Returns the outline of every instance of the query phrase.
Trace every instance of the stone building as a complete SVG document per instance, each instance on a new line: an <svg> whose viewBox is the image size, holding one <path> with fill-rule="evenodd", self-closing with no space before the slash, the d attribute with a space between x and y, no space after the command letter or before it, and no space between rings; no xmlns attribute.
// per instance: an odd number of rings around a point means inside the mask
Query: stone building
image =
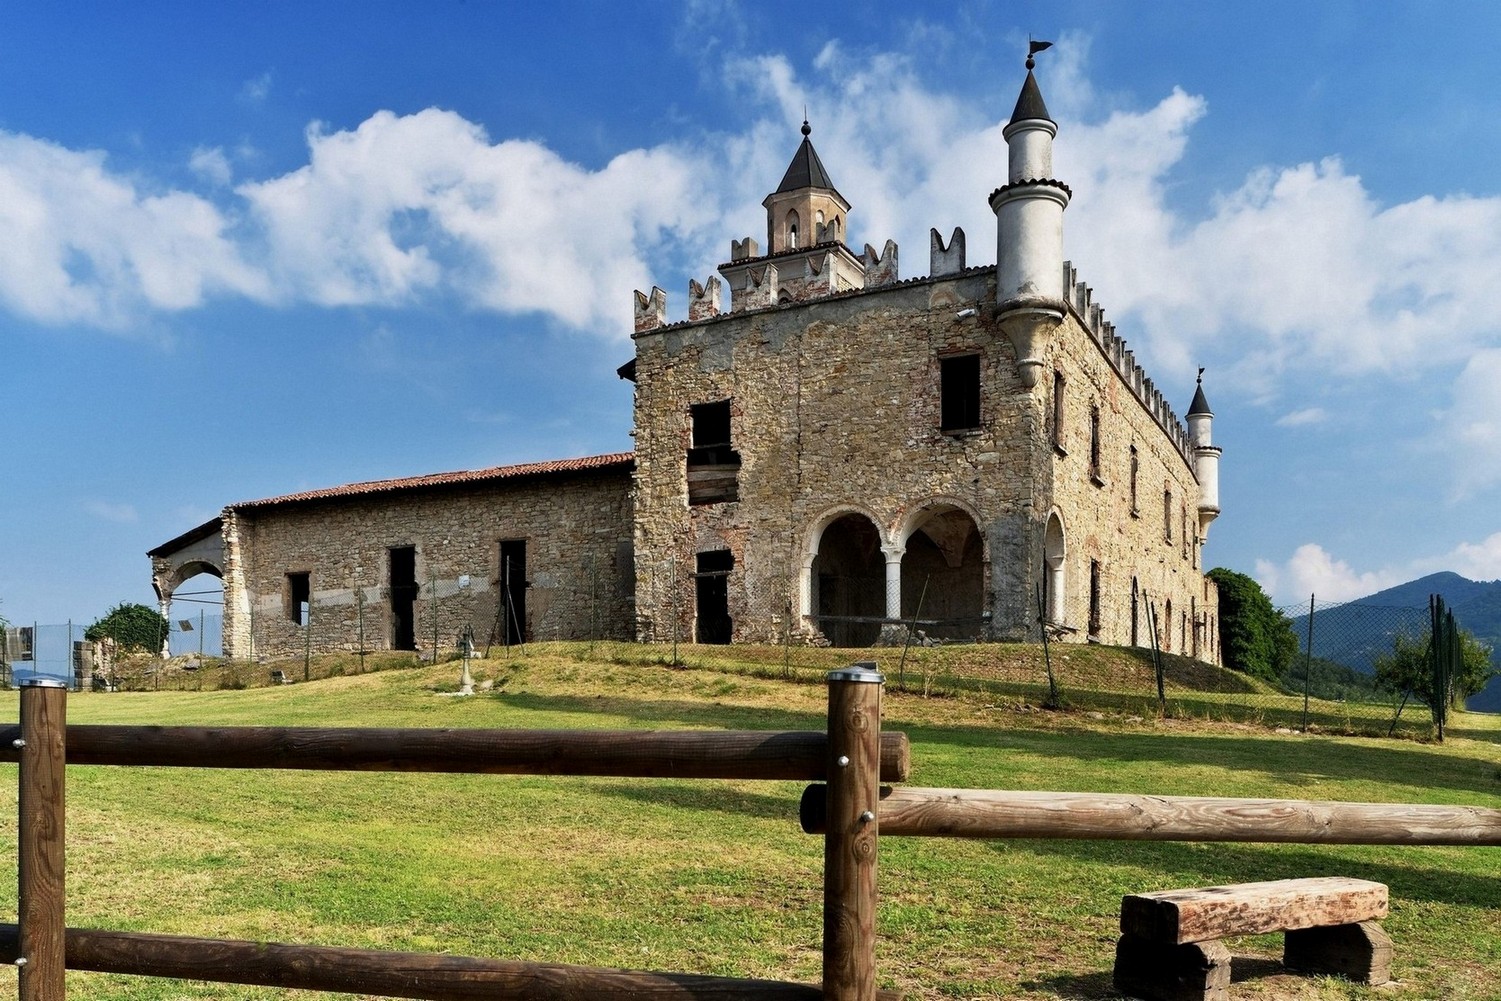
<svg viewBox="0 0 1501 1001"><path fill-rule="evenodd" d="M730 257L706 283L690 281L686 321L668 323L665 292L635 293L635 357L619 371L635 385L633 454L353 486L232 506L221 518L153 551L154 580L165 601L190 565L218 568L226 584L226 648L270 653L297 646L300 599L350 621L339 598L381 610L375 645L424 645L405 631L409 589L429 588L442 644L493 605L525 604L511 626L518 638L632 633L647 642L675 636L707 643L796 640L856 647L903 637L910 627L941 640L1037 638L1040 620L1060 639L1146 645L1151 615L1162 647L1217 662L1217 593L1201 572L1200 553L1209 524L1219 512L1212 414L1198 386L1184 427L1062 255L1062 226L1071 191L1051 170L1055 132L1029 60L1027 76L1005 135L1009 151L1005 181L988 198L997 218L997 263L968 268L965 233L931 234L929 275L901 280L895 242L857 254L845 242L852 210L813 148L809 126L778 188L768 196L765 252L752 237L731 241ZM581 623L579 602L546 582L589 578L595 610L601 570L618 601ZM525 586L506 586L505 541L527 544ZM468 588L471 601L437 601Z"/></svg>

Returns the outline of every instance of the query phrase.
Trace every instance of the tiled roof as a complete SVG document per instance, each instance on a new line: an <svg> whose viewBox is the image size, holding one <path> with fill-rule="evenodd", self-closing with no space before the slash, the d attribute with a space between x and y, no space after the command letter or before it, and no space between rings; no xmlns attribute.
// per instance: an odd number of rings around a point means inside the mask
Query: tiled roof
<svg viewBox="0 0 1501 1001"><path fill-rule="evenodd" d="M230 506L238 510L269 507L312 501L364 496L438 487L479 484L507 480L619 468L627 469L634 465L634 452L622 452L576 458L424 475L420 476L354 483L239 503Z"/></svg>

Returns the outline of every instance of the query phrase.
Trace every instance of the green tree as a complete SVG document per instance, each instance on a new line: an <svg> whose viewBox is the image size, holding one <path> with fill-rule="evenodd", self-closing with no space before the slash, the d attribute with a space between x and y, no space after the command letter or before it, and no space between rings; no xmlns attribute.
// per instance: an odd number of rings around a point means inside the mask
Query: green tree
<svg viewBox="0 0 1501 1001"><path fill-rule="evenodd" d="M155 654L161 650L169 628L168 621L156 611L140 604L122 602L86 629L84 638L90 641L109 639L115 641L117 652L124 653L137 651Z"/></svg>
<svg viewBox="0 0 1501 1001"><path fill-rule="evenodd" d="M1224 568L1215 568L1206 575L1217 584L1219 599L1219 633L1225 666L1267 680L1275 681L1292 662L1298 651L1298 642L1290 620L1275 608L1259 584L1249 576Z"/></svg>
<svg viewBox="0 0 1501 1001"><path fill-rule="evenodd" d="M1433 670L1430 647L1430 635L1426 633L1419 638L1400 633L1394 637L1392 652L1374 659L1376 682L1383 690L1399 694L1408 693L1429 706L1433 705ZM1461 671L1456 683L1456 697L1460 702L1481 691L1497 672L1492 665L1491 648L1466 630L1460 628Z"/></svg>

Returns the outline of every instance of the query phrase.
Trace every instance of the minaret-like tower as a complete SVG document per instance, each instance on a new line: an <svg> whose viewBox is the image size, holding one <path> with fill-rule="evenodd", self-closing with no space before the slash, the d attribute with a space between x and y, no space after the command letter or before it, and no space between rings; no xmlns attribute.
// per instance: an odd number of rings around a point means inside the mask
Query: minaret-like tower
<svg viewBox="0 0 1501 1001"><path fill-rule="evenodd" d="M1194 399L1186 416L1193 457L1193 468L1199 487L1198 519L1200 542L1206 539L1209 525L1220 513L1218 490L1218 469L1222 449L1212 444L1212 429L1213 415L1202 388L1203 369L1200 368Z"/></svg>
<svg viewBox="0 0 1501 1001"><path fill-rule="evenodd" d="M1049 44L1033 42L1026 61L1027 75L1011 119L1003 132L1008 145L1008 182L991 195L990 203L998 222L997 287L997 319L1016 349L1022 383L1029 388L1035 385L1043 362L1041 356L1046 340L1062 321L1067 309L1063 297L1063 214L1072 194L1067 185L1052 177L1052 143L1058 127L1050 117L1032 71L1036 63L1033 54Z"/></svg>

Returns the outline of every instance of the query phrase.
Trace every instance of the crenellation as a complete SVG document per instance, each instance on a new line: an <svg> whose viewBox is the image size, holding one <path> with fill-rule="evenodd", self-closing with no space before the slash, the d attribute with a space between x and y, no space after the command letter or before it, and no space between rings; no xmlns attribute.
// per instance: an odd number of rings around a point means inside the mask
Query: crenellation
<svg viewBox="0 0 1501 1001"><path fill-rule="evenodd" d="M758 268L748 268L745 272L745 286L739 290L732 290L732 311L736 312L751 309L765 308L776 304L778 300L778 269L775 264L768 263Z"/></svg>
<svg viewBox="0 0 1501 1001"><path fill-rule="evenodd" d="M717 274L709 277L705 283L701 285L694 279L689 280L688 322L699 322L714 318L722 313L721 305L722 283Z"/></svg>
<svg viewBox="0 0 1501 1001"><path fill-rule="evenodd" d="M634 314L634 332L639 333L656 329L666 325L666 316L667 304L665 291L654 285L649 295L638 290L634 290L635 307Z"/></svg>
<svg viewBox="0 0 1501 1001"><path fill-rule="evenodd" d="M946 247L939 231L935 228L930 229L930 275L935 277L962 272L966 266L966 248L965 235L962 228L956 226Z"/></svg>
<svg viewBox="0 0 1501 1001"><path fill-rule="evenodd" d="M759 247L757 241L752 237L747 236L742 240L731 240L731 261L736 262L756 258L759 254Z"/></svg>
<svg viewBox="0 0 1501 1001"><path fill-rule="evenodd" d="M898 280L898 247L894 240L888 239L879 255L869 243L865 245L862 261L864 268L864 284L867 289L893 284Z"/></svg>

